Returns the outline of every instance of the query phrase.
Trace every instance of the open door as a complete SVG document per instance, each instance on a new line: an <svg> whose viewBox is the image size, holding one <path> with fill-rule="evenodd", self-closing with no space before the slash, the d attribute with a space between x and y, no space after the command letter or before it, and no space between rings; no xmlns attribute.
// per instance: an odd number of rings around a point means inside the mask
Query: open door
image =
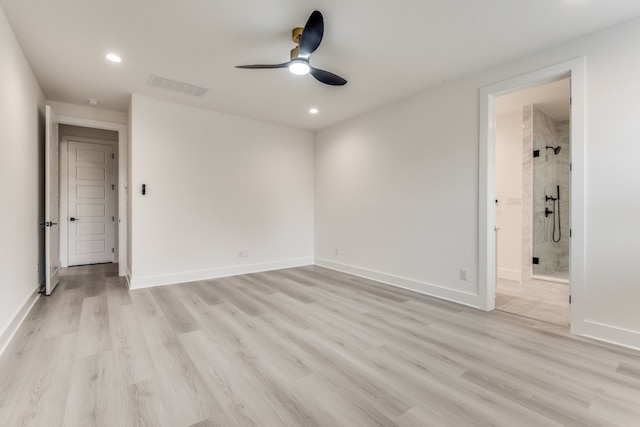
<svg viewBox="0 0 640 427"><path fill-rule="evenodd" d="M60 263L59 250L59 229L58 225L59 219L59 153L58 122L50 106L47 104L45 118L45 269L46 273L45 294L50 296L60 280L58 276Z"/></svg>

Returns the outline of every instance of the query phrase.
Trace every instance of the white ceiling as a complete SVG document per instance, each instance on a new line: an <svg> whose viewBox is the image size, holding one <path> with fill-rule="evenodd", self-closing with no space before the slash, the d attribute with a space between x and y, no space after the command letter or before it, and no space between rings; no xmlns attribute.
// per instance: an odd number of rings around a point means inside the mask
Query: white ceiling
<svg viewBox="0 0 640 427"><path fill-rule="evenodd" d="M133 93L310 130L317 130L458 77L513 59L521 57L605 28L640 15L640 0L393 0L318 0L313 2L296 0L116 0L102 1L80 0L0 0L1 4L48 100L87 105L87 98L98 98L99 107L124 112ZM349 80L345 87L325 86L309 76L293 76L286 70L236 70L233 65L286 62L294 45L290 37L291 28L304 25L313 9L321 10L325 20L325 35L321 46L311 57L312 65L335 73ZM147 86L151 73L209 88L208 94L201 98ZM124 61L120 64L109 63L103 57L110 51L120 54ZM307 111L312 106L320 109L319 115L310 116Z"/></svg>

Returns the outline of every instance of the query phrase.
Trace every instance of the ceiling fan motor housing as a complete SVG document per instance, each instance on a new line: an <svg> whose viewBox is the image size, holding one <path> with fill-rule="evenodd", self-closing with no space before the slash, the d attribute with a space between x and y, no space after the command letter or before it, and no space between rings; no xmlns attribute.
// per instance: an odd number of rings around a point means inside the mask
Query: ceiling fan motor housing
<svg viewBox="0 0 640 427"><path fill-rule="evenodd" d="M294 43L299 44L301 39L304 28L302 27L297 27L292 30L292 39Z"/></svg>

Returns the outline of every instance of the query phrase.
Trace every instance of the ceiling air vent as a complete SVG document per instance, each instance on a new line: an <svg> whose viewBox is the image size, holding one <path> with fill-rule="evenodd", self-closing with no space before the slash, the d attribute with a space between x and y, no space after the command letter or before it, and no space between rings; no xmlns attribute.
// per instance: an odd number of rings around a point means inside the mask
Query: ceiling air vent
<svg viewBox="0 0 640 427"><path fill-rule="evenodd" d="M174 91L183 93L194 96L201 97L205 95L208 90L208 88L201 87L196 85L158 76L152 73L148 82L149 86L161 88Z"/></svg>

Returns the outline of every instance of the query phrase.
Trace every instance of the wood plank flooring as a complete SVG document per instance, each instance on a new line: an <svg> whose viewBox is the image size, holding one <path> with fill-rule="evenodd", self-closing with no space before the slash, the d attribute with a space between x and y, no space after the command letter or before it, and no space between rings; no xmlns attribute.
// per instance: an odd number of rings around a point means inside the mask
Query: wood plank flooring
<svg viewBox="0 0 640 427"><path fill-rule="evenodd" d="M318 267L305 267L133 291L128 291L114 264L65 269L54 295L40 298L0 359L0 426L364 426L640 426L640 352L572 336L562 327L497 311L487 313Z"/></svg>

